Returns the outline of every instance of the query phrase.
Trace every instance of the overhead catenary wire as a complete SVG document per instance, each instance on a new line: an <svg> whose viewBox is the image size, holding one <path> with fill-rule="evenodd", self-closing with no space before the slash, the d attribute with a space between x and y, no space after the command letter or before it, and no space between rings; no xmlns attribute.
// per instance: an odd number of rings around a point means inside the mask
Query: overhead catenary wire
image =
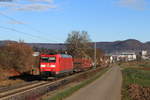
<svg viewBox="0 0 150 100"><path fill-rule="evenodd" d="M25 27L26 27L38 33L44 33L42 32L41 31L36 29L29 25L25 24L20 21L15 19L15 18L9 16L1 12L0 11L0 15L1 15L6 18L15 22L17 22L24 26ZM29 35L31 35L31 37L35 37L41 39L43 39L47 41L50 41L58 43L59 42L55 40L51 40L41 36L34 35L30 33L31 34L28 33L19 31L15 29L6 27L0 26L1 28L13 31L24 34Z"/></svg>

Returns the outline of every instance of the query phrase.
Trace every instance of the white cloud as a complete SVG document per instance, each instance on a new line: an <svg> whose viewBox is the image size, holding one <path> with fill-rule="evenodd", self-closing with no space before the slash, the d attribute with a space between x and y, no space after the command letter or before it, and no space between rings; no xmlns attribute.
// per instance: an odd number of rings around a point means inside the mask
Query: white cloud
<svg viewBox="0 0 150 100"><path fill-rule="evenodd" d="M41 2L45 2L52 3L54 1L52 0L28 0L28 1Z"/></svg>
<svg viewBox="0 0 150 100"><path fill-rule="evenodd" d="M146 0L119 0L118 2L120 6L132 8L142 10L146 8L147 4Z"/></svg>
<svg viewBox="0 0 150 100"><path fill-rule="evenodd" d="M10 10L26 11L49 11L47 10L56 8L56 6L57 5L53 4L53 0L25 0L23 1L27 3L22 3L21 0L16 0L12 2L0 2L0 8L4 8Z"/></svg>
<svg viewBox="0 0 150 100"><path fill-rule="evenodd" d="M2 8L3 7L7 8L8 7L16 7L20 5L21 4L14 3L2 2L0 2L0 7Z"/></svg>
<svg viewBox="0 0 150 100"><path fill-rule="evenodd" d="M27 24L23 22L21 22L23 21L12 20L7 23L12 24Z"/></svg>
<svg viewBox="0 0 150 100"><path fill-rule="evenodd" d="M25 5L20 7L15 8L15 10L26 11L46 11L50 9L51 8L56 8L56 6L55 5L43 4L27 4L29 5Z"/></svg>

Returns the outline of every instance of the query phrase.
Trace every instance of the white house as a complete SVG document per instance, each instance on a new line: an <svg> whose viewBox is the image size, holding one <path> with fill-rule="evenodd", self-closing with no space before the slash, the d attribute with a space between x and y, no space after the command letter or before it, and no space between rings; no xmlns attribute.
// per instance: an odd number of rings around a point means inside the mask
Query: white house
<svg viewBox="0 0 150 100"><path fill-rule="evenodd" d="M133 52L124 52L120 54L119 57L120 60L123 59L127 61L132 61L137 59L137 57L135 53Z"/></svg>

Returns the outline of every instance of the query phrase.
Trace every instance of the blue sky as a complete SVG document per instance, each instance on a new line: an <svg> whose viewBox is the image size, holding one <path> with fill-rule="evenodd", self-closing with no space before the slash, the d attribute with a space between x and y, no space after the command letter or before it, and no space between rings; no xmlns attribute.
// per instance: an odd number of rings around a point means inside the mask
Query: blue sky
<svg viewBox="0 0 150 100"><path fill-rule="evenodd" d="M15 0L11 2L3 2L3 0L0 0L0 40L23 40L26 42L46 42L50 43L59 42L64 42L66 39L69 32L76 30L82 31L83 30L87 31L92 41L112 41L130 39L137 39L143 42L150 41L149 36L150 38L150 1L146 0ZM14 32L17 30L18 32Z"/></svg>

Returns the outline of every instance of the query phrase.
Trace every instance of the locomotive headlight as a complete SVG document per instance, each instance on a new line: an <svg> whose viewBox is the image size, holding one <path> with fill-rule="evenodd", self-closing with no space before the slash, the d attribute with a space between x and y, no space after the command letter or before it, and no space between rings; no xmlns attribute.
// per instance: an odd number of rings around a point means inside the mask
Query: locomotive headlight
<svg viewBox="0 0 150 100"><path fill-rule="evenodd" d="M56 67L56 65L52 65L49 67L54 67L52 68Z"/></svg>
<svg viewBox="0 0 150 100"><path fill-rule="evenodd" d="M41 67L46 67L46 65L41 65Z"/></svg>

